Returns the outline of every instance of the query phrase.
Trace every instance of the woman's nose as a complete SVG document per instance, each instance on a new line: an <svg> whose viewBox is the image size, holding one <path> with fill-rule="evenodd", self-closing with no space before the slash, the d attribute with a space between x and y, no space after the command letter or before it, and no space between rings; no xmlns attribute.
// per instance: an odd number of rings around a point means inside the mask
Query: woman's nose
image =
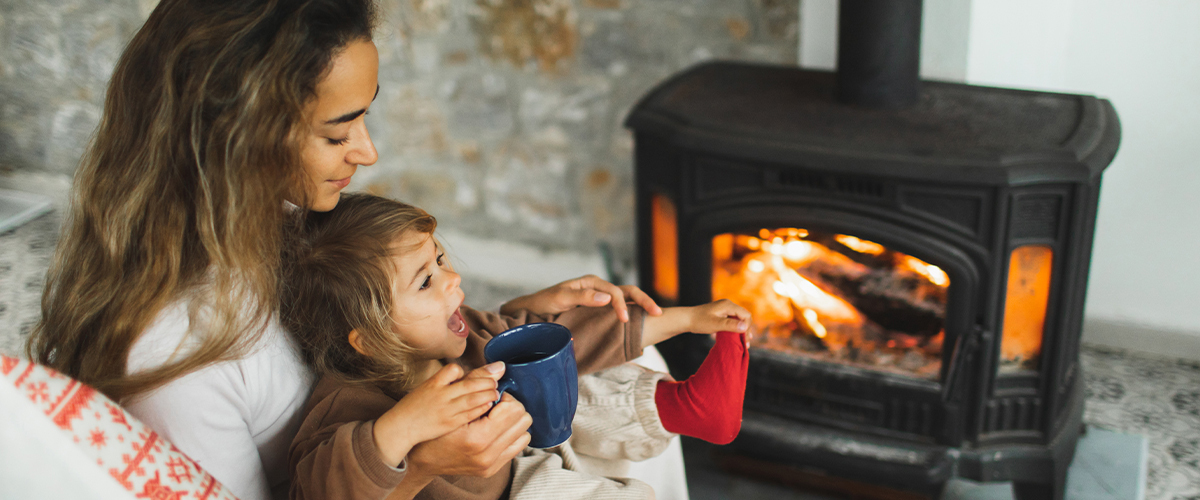
<svg viewBox="0 0 1200 500"><path fill-rule="evenodd" d="M378 154L365 124L360 122L359 125L362 139L356 142L356 147L347 152L346 159L347 163L365 166L374 164L378 159Z"/></svg>

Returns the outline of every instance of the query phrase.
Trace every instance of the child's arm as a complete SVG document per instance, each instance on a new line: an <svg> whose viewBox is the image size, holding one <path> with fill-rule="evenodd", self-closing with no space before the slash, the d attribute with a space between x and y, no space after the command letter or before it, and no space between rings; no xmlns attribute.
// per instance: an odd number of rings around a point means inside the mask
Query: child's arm
<svg viewBox="0 0 1200 500"><path fill-rule="evenodd" d="M704 333L717 333L714 346L695 374L685 381L677 382L662 380L657 383L654 399L662 425L669 431L694 437L718 444L727 444L735 438L740 428L749 357L746 335L751 315L747 310L727 300L692 307L667 308L662 316L655 318L647 317L643 329L643 345L649 345L683 332Z"/></svg>
<svg viewBox="0 0 1200 500"><path fill-rule="evenodd" d="M642 332L642 347L650 346L685 332L700 333L715 333L720 331L747 332L751 313L744 308L727 300L723 299L718 301L693 307L673 307L664 309L661 316L646 316Z"/></svg>

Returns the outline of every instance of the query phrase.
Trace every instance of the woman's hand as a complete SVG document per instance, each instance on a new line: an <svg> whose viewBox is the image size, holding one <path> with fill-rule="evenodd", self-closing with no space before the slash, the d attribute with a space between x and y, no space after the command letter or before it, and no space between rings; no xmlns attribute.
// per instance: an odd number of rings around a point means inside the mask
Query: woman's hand
<svg viewBox="0 0 1200 500"><path fill-rule="evenodd" d="M397 466L415 445L422 442L437 438L460 428L486 413L499 396L496 388L498 379L504 372L504 363L496 362L473 371L470 377L463 378L463 369L456 364L448 364L398 401L396 405L376 420L373 431L375 442L384 460L391 466Z"/></svg>
<svg viewBox="0 0 1200 500"><path fill-rule="evenodd" d="M531 417L524 409L523 405L506 392L497 405L485 416L440 437L418 444L408 454L408 475L415 475L415 480L440 475L465 475L487 477L494 475L507 463L517 456L529 444L530 436L527 431L532 423Z"/></svg>
<svg viewBox="0 0 1200 500"><path fill-rule="evenodd" d="M500 314L510 315L521 309L542 315L558 314L579 306L598 307L610 304L617 312L619 319L623 322L629 322L629 315L626 302L631 301L645 309L650 316L660 316L663 311L648 295L637 287L630 285L616 286L594 275L589 275L563 282L533 294L516 298L500 307Z"/></svg>

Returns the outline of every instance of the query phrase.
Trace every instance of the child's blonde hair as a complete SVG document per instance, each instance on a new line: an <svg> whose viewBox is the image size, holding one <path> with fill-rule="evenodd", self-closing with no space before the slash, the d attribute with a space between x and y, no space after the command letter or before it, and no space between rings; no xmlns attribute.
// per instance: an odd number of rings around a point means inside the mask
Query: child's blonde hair
<svg viewBox="0 0 1200 500"><path fill-rule="evenodd" d="M307 212L292 225L294 239L285 250L280 309L282 323L299 341L307 361L319 375L328 375L347 382L379 383L390 386L406 387L413 381L414 352L393 332L392 303L393 256L417 250L395 246L401 237L413 231L431 236L437 225L435 218L420 208L373 195L346 193L331 212ZM356 329L365 356L350 346L347 334Z"/></svg>

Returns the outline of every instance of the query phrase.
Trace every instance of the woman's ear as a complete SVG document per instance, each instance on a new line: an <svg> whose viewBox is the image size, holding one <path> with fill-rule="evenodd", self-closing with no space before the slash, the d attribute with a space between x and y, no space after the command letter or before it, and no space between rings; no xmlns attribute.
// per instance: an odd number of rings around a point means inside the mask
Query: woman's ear
<svg viewBox="0 0 1200 500"><path fill-rule="evenodd" d="M355 351L362 355L366 356L364 350L361 345L361 339L356 329L349 331L348 337L348 341Z"/></svg>

